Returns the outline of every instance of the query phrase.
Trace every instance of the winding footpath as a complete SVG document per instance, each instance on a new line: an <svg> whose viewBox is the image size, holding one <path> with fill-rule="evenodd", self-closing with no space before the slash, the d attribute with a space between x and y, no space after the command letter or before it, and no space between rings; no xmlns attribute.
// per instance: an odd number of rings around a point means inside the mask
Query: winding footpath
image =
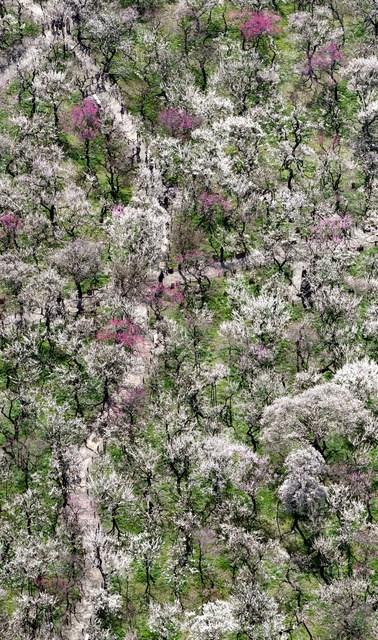
<svg viewBox="0 0 378 640"><path fill-rule="evenodd" d="M74 519L80 531L84 562L80 585L80 599L76 604L74 612L63 630L64 640L89 640L96 615L96 599L104 589L103 572L104 568L101 556L101 547L104 537L95 499L90 494L91 471L103 448L103 438L94 430L87 438L85 443L72 452L76 467L71 470L72 486L68 498L68 504L66 516ZM40 6L28 0L23 0L24 11L35 22L43 27L43 33L34 39L28 38L24 40L25 51L18 59L7 66L0 75L0 90L4 91L16 77L20 65L25 68L29 63L37 61L57 39L50 28L46 28L47 18ZM102 108L113 115L115 125L124 137L126 143L138 150L138 157L145 162L149 161L147 151L139 137L135 120L122 109L122 100L118 87L105 80L100 91L93 95ZM142 387L150 364L153 340L146 341L145 349L135 352L130 367L120 384L120 388L134 389ZM92 58L82 51L68 34L63 32L62 36L66 47L74 53L84 72L96 87L99 70ZM138 304L135 309L139 325L147 331L148 308L146 304ZM30 322L38 322L42 316L37 312L26 319ZM165 237L161 249L161 258L163 261L168 242ZM4 320L13 324L20 318L11 315ZM153 277L157 279L158 272Z"/></svg>
<svg viewBox="0 0 378 640"><path fill-rule="evenodd" d="M96 615L95 599L104 588L104 584L101 569L101 547L103 539L103 534L95 500L90 494L89 486L92 468L103 448L103 438L94 431L89 436L85 444L78 450L77 457L80 481L72 494L74 503L80 505L77 513L78 523L82 533L82 545L85 557L83 574L81 582L81 598L76 607L75 614L65 631L65 639L70 640L90 640L89 632ZM120 92L116 86L104 80L103 89L93 95L102 108L112 113L117 128L125 138L125 142L135 148L139 145L139 155L147 162L147 151L140 143L135 120L122 109L122 101ZM142 387L151 355L150 351L134 352L133 361L120 384L120 388L125 388L129 390ZM86 54L82 52L78 46L73 46L73 51L86 73L90 72L93 82L98 74L98 68L93 60ZM138 304L134 312L138 317L138 324L147 332L148 309L146 304ZM162 259L164 255L164 246L161 250Z"/></svg>
<svg viewBox="0 0 378 640"><path fill-rule="evenodd" d="M103 449L103 438L94 431L88 437L85 444L79 448L76 455L78 467L79 482L73 489L70 497L70 501L77 515L77 522L81 531L82 546L84 554L84 565L81 583L81 599L76 605L75 612L64 631L64 637L68 640L89 640L91 626L95 619L96 613L95 599L104 589L102 570L101 546L104 538L95 500L91 495L89 490L92 468ZM130 389L143 387L149 359L149 352L143 351L135 354L131 365L119 387ZM139 315L144 314L147 320L147 307L140 305Z"/></svg>

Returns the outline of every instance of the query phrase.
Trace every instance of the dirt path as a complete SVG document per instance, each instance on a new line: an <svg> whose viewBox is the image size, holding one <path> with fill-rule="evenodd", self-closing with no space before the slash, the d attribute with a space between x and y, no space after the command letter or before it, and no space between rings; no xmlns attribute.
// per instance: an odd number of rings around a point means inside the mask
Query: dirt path
<svg viewBox="0 0 378 640"><path fill-rule="evenodd" d="M71 516L75 518L81 534L81 539L84 556L84 566L80 586L81 599L76 606L76 610L63 631L63 637L67 640L88 640L91 626L96 614L95 599L104 588L103 577L100 569L101 555L101 547L103 536L96 503L89 490L91 473L94 464L103 448L103 441L94 430L82 446L73 451L75 466L71 474L74 479L68 499ZM45 28L49 21L40 6L35 4L30 0L23 0L24 11L37 23L44 26L44 33L34 39L25 39L26 50L18 60L9 65L0 75L0 90L5 89L16 78L19 64L25 65L38 59L59 37L53 35L50 28ZM140 155L147 153L139 141L136 124L129 114L121 112L122 100L117 87L105 81L102 91L95 96L103 107L112 113L115 121L125 138L125 143L140 145ZM148 369L151 355L149 349L145 349L135 354L132 368L126 374L120 386L130 389L142 386ZM78 46L68 34L62 34L66 47L74 52L84 69L95 81L98 69L94 61L80 50ZM138 323L147 325L147 305L137 305ZM33 323L41 320L41 313L36 312L25 320ZM20 319L12 313L3 320L13 323Z"/></svg>
<svg viewBox="0 0 378 640"><path fill-rule="evenodd" d="M90 494L89 488L92 468L103 449L103 439L93 431L87 439L86 443L79 448L76 453L79 480L69 497L69 503L73 505L79 527L81 531L82 546L84 553L84 568L81 583L81 598L76 607L75 613L64 631L63 637L67 640L89 640L91 625L94 621L96 612L95 601L97 597L104 589L103 577L100 568L103 533L95 499ZM126 389L140 388L144 383L144 377L147 373L150 359L150 351L145 349L135 354L132 365L119 386ZM147 308L143 306L139 310L147 319ZM101 567L106 571L106 565Z"/></svg>
<svg viewBox="0 0 378 640"><path fill-rule="evenodd" d="M92 433L88 438L86 444L79 448L76 453L79 481L74 490L70 493L68 501L77 519L81 531L82 545L84 556L84 563L83 578L81 582L81 598L76 607L75 613L65 631L65 637L69 640L81 640L89 638L87 631L90 627L94 612L93 600L103 588L103 579L98 564L96 554L100 538L101 525L95 502L88 492L88 484L91 468L102 446L101 440L96 438Z"/></svg>

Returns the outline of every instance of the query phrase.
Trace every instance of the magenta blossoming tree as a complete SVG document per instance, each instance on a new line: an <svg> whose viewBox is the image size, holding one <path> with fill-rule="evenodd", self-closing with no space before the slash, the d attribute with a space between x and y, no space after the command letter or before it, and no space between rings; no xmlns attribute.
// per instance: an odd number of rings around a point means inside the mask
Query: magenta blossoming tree
<svg viewBox="0 0 378 640"><path fill-rule="evenodd" d="M100 126L98 107L96 103L91 97L88 97L83 100L82 104L74 107L71 112L72 122L75 133L83 140L93 140L98 134Z"/></svg>
<svg viewBox="0 0 378 640"><path fill-rule="evenodd" d="M10 212L0 215L0 224L7 234L11 234L16 232L20 228L21 224L21 220L18 216Z"/></svg>
<svg viewBox="0 0 378 640"><path fill-rule="evenodd" d="M126 318L127 319L112 319L105 328L97 332L96 336L99 341L111 341L126 347L129 349L133 349L138 344L144 341L140 328L131 320Z"/></svg>
<svg viewBox="0 0 378 640"><path fill-rule="evenodd" d="M187 112L176 108L170 107L160 112L159 119L160 124L173 135L183 135L188 134L202 123L202 119Z"/></svg>
<svg viewBox="0 0 378 640"><path fill-rule="evenodd" d="M16 245L16 235L22 225L21 219L16 215L10 212L6 212L0 216L0 236L4 237L5 241L8 246L13 241Z"/></svg>
<svg viewBox="0 0 378 640"><path fill-rule="evenodd" d="M91 97L86 97L80 105L73 107L71 113L71 120L73 129L75 133L85 144L85 154L87 167L90 168L89 145L90 141L96 138L100 129L100 122L98 105L96 103Z"/></svg>
<svg viewBox="0 0 378 640"><path fill-rule="evenodd" d="M162 312L168 308L177 306L183 304L185 298L180 286L178 283L173 283L169 286L165 286L161 283L150 286L146 294L145 300L154 313L157 319L162 319Z"/></svg>
<svg viewBox="0 0 378 640"><path fill-rule="evenodd" d="M246 40L253 40L263 35L268 35L272 36L278 34L278 24L280 17L272 12L266 11L256 12L251 13L246 21L241 25L240 29L243 36Z"/></svg>

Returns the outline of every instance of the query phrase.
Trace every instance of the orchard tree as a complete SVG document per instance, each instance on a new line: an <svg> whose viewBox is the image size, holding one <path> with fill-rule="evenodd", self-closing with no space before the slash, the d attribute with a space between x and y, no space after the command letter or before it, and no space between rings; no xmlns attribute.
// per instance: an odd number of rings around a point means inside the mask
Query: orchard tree
<svg viewBox="0 0 378 640"><path fill-rule="evenodd" d="M83 292L82 285L85 280L95 278L99 273L101 262L101 244L90 241L78 239L68 244L62 249L55 254L55 263L63 275L68 274L73 280L76 288L77 296L77 313L80 314L83 310Z"/></svg>
<svg viewBox="0 0 378 640"><path fill-rule="evenodd" d="M347 388L332 382L315 386L294 397L283 397L274 401L272 405L266 408L263 416L264 440L268 447L280 455L295 443L302 444L309 444L321 454L326 459L335 455L338 449L337 440L344 442L344 451L341 447L341 455L354 457L353 451L374 444L375 439L374 432L375 418L359 399L353 396ZM282 424L286 426L282 432Z"/></svg>

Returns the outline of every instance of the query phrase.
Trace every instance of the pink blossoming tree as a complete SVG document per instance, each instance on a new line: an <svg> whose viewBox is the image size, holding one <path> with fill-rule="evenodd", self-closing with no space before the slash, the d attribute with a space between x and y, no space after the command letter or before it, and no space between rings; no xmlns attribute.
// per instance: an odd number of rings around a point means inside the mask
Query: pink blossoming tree
<svg viewBox="0 0 378 640"><path fill-rule="evenodd" d="M231 203L222 195L217 193L203 192L199 197L198 201L200 206L200 210L204 218L204 222L209 228L213 228L219 218L222 225L227 226L227 215L230 211L231 207Z"/></svg>
<svg viewBox="0 0 378 640"><path fill-rule="evenodd" d="M329 240L336 243L340 242L346 237L352 226L352 220L351 216L347 215L340 217L337 214L332 216L329 216L321 220L313 229L314 238L322 242Z"/></svg>
<svg viewBox="0 0 378 640"><path fill-rule="evenodd" d="M96 103L91 97L86 97L80 105L73 106L71 113L71 120L74 132L85 144L85 154L87 167L90 168L89 145L90 141L96 138L100 129L100 122L98 105Z"/></svg>
<svg viewBox="0 0 378 640"><path fill-rule="evenodd" d="M96 339L102 341L111 341L126 347L131 350L143 341L143 336L140 328L130 319L126 318L127 319L112 319L105 328L97 332Z"/></svg>
<svg viewBox="0 0 378 640"><path fill-rule="evenodd" d="M202 119L187 112L173 107L170 107L160 112L159 119L160 124L172 134L176 136L181 135L186 135L201 124Z"/></svg>
<svg viewBox="0 0 378 640"><path fill-rule="evenodd" d="M206 211L213 209L217 207L225 211L230 210L231 206L229 202L221 195L215 193L203 192L199 197L199 203L201 207Z"/></svg>
<svg viewBox="0 0 378 640"><path fill-rule="evenodd" d="M339 46L334 42L330 42L322 47L310 57L309 57L304 70L304 74L310 76L317 72L320 73L324 71L332 72L338 64L342 64L345 59L344 55Z"/></svg>
<svg viewBox="0 0 378 640"><path fill-rule="evenodd" d="M244 39L247 40L253 40L261 36L266 35L272 36L278 34L278 24L280 17L275 13L267 11L256 11L251 13L246 21L241 25L240 29Z"/></svg>
<svg viewBox="0 0 378 640"><path fill-rule="evenodd" d="M0 233L5 239L8 245L12 240L16 245L16 234L22 225L21 219L16 215L10 212L6 212L0 216Z"/></svg>
<svg viewBox="0 0 378 640"><path fill-rule="evenodd" d="M15 233L21 226L21 222L20 218L16 215L12 213L8 212L1 215L0 218L0 224L2 228L7 232L5 233L11 234Z"/></svg>
<svg viewBox="0 0 378 640"><path fill-rule="evenodd" d="M154 313L157 319L162 319L162 313L169 307L173 307L177 305L181 305L184 301L184 295L180 287L177 283L173 283L169 286L165 286L161 283L151 286L147 292L145 300Z"/></svg>

